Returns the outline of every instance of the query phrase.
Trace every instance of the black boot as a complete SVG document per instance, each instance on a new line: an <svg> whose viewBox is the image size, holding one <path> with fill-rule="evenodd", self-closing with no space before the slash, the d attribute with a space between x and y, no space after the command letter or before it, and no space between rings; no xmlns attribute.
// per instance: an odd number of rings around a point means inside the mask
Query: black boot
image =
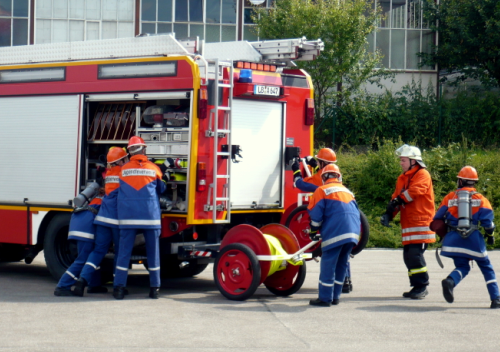
<svg viewBox="0 0 500 352"><path fill-rule="evenodd" d="M410 291L406 292L403 293L403 297L408 298L410 298L413 293L414 293L416 288L414 287L412 287Z"/></svg>
<svg viewBox="0 0 500 352"><path fill-rule="evenodd" d="M83 278L79 278L77 281L73 290L73 294L76 296L78 296L82 297L84 294L84 290L87 285L88 285L87 281Z"/></svg>
<svg viewBox="0 0 500 352"><path fill-rule="evenodd" d="M452 278L450 277L445 278L447 279L442 280L443 295L445 299L448 303L453 303L454 299L453 290L455 284Z"/></svg>
<svg viewBox="0 0 500 352"><path fill-rule="evenodd" d="M311 300L310 299L309 305L325 307L329 307L331 306L331 302L326 302L322 301L318 298L319 299Z"/></svg>
<svg viewBox="0 0 500 352"><path fill-rule="evenodd" d="M498 299L492 300L490 307L491 309L495 309L500 308L500 298L496 298Z"/></svg>
<svg viewBox="0 0 500 352"><path fill-rule="evenodd" d="M57 288L54 291L54 295L57 296L74 296L73 292L69 289L64 289L59 287L55 287Z"/></svg>
<svg viewBox="0 0 500 352"><path fill-rule="evenodd" d="M158 299L159 293L159 289L161 288L157 287L152 287L150 288L149 297L153 299Z"/></svg>
<svg viewBox="0 0 500 352"><path fill-rule="evenodd" d="M125 288L122 286L117 286L119 287L114 287L113 293L113 297L116 299L121 300L124 298L125 294Z"/></svg>
<svg viewBox="0 0 500 352"><path fill-rule="evenodd" d="M422 299L428 295L428 292L425 285L421 287L417 287L415 288L410 296L411 299Z"/></svg>
<svg viewBox="0 0 500 352"><path fill-rule="evenodd" d="M352 291L352 283L351 278L346 276L342 289L342 293L348 294L349 293Z"/></svg>
<svg viewBox="0 0 500 352"><path fill-rule="evenodd" d="M338 305L339 303L339 299L333 299L331 303L333 305Z"/></svg>

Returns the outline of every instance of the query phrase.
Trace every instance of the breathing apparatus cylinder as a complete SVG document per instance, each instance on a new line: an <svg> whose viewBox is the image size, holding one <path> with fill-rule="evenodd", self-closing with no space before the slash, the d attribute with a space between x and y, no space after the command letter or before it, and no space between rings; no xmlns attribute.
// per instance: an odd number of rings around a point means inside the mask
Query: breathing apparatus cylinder
<svg viewBox="0 0 500 352"><path fill-rule="evenodd" d="M86 187L79 195L74 198L73 203L75 207L82 207L87 205L90 201L98 192L100 187L98 183L94 182L90 183L86 186Z"/></svg>
<svg viewBox="0 0 500 352"><path fill-rule="evenodd" d="M458 202L458 220L457 229L462 230L461 232L467 232L471 227L471 218L472 212L471 195L469 191L462 190L457 192Z"/></svg>

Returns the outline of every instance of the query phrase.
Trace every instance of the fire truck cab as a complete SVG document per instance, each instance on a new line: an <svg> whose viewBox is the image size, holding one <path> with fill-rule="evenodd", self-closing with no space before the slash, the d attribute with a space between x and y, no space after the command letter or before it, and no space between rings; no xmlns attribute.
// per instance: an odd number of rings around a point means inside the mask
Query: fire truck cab
<svg viewBox="0 0 500 352"><path fill-rule="evenodd" d="M67 239L68 226L75 197L91 182L102 183L102 174L106 166L106 155L110 147L126 147L129 138L137 134L147 143L147 156L155 163L169 165L164 176L168 190L161 196L162 228L160 243L162 276L192 276L202 271L208 264L213 250L231 228L240 224L250 224L258 227L271 223L284 223L286 216L296 207L298 191L293 185L290 162L299 153L308 155L312 154L314 110L313 89L310 77L302 70L290 67L293 60L312 60L324 48L321 40L309 41L304 38L261 42L230 42L205 44L196 40L176 40L173 34L97 41L45 44L0 49L0 156L3 163L0 180L0 261L32 260L43 249L49 271L57 280L75 258L76 248ZM147 263L143 241L138 236L132 259L133 263ZM207 254L195 257L194 250Z"/></svg>

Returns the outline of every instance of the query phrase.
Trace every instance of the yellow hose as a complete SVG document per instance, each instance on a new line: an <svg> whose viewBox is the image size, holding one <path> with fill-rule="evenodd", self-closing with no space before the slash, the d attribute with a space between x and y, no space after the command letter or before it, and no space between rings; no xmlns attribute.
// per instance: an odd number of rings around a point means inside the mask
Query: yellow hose
<svg viewBox="0 0 500 352"><path fill-rule="evenodd" d="M277 238L271 235L264 234L264 238L265 238L270 248L271 254L272 256L277 255L282 255L284 256L288 255ZM278 271L285 270L287 265L287 262L292 265L303 265L302 261L295 263L291 260L271 260L271 266L268 275L268 277Z"/></svg>

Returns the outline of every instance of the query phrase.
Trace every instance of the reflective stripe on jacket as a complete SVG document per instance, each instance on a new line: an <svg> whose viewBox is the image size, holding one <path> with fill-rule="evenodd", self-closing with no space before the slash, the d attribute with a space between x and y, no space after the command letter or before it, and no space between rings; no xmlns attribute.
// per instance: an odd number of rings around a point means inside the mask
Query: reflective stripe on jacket
<svg viewBox="0 0 500 352"><path fill-rule="evenodd" d="M393 199L399 196L406 202L398 207L401 214L402 240L403 245L423 243L431 243L435 242L435 233L428 228L435 214L434 195L431 177L428 171L417 164L416 166L399 176L396 185L396 189L391 198ZM394 215L398 213L397 209Z"/></svg>
<svg viewBox="0 0 500 352"><path fill-rule="evenodd" d="M95 224L104 226L117 228L118 226L117 201L118 191L120 184L119 179L121 171L121 166L117 165L107 170L106 175L104 179L105 185L105 196L98 214L95 219Z"/></svg>
<svg viewBox="0 0 500 352"><path fill-rule="evenodd" d="M163 193L166 187L162 180L162 174L159 168L153 163L149 161L145 155L135 155L131 157L129 162L122 166L120 177L120 184L117 201L119 205L118 212L119 228L154 229L161 229L161 213L159 201L159 195Z"/></svg>
<svg viewBox="0 0 500 352"><path fill-rule="evenodd" d="M308 206L308 209L312 225L319 227L322 239L322 247L324 251L347 243L358 244L361 227L360 214L354 196L351 192L336 179L328 179L326 184L319 187L314 193Z"/></svg>

